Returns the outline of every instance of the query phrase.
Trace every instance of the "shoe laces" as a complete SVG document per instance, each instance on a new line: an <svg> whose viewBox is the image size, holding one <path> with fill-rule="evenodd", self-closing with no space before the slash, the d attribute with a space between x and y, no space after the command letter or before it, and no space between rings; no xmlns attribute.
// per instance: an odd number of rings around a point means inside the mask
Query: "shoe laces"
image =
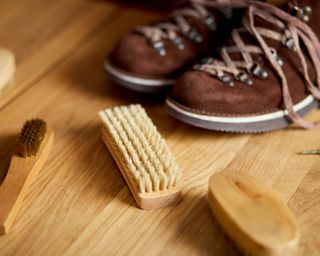
<svg viewBox="0 0 320 256"><path fill-rule="evenodd" d="M163 40L168 39L172 41L176 47L180 50L184 50L185 48L183 41L183 38L179 35L184 35L191 41L197 43L203 42L203 37L196 27L190 24L187 17L191 17L198 20L202 23L206 25L209 30L214 31L217 29L216 19L212 13L204 6L211 2L208 0L203 1L199 4L199 0L190 0L188 6L178 9L171 14L168 20L163 22L159 22L153 25L147 26L143 26L136 28L136 32L138 32L145 36L149 41L152 47L157 51L159 55L164 56L166 55L166 50L165 45ZM226 8L220 11L228 18L231 18L232 13L230 8ZM215 0L220 1L222 0Z"/></svg>
<svg viewBox="0 0 320 256"><path fill-rule="evenodd" d="M278 56L276 49L269 47L265 39L272 39L280 42L294 53L298 55L303 71L303 77L309 91L315 98L320 99L320 45L318 37L304 21L306 13L300 17L295 17L270 4L254 1L248 1L244 2L238 1L230 1L230 4L237 2L236 6L247 8L247 14L243 20L243 26L237 29L234 29L231 35L234 45L222 47L220 51L221 60L210 58L206 59L200 64L195 65L193 69L206 72L222 81L229 86L234 86L234 79L251 86L253 82L250 78L251 75L264 79L268 79L268 74L261 65L253 60L252 54L259 54L264 55L279 78L281 82L282 92L282 96L285 108L289 117L295 124L308 129L320 127L320 122L314 123L304 120L294 109L294 104L290 93L287 79L282 67L284 63L282 59ZM311 61L316 73L316 85L310 80L306 58L301 48L301 42L303 43L311 59ZM257 27L255 23L255 17L259 17L281 28L282 33L269 29L261 27ZM247 32L255 38L259 45L246 45L242 39L240 33ZM241 55L242 60L238 61L232 60L230 54L237 53ZM224 2L227 4L228 0Z"/></svg>

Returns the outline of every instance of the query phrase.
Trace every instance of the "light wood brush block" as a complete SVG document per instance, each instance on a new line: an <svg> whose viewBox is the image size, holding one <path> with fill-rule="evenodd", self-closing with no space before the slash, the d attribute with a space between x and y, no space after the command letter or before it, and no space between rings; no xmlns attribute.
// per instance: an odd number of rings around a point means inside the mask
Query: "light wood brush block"
<svg viewBox="0 0 320 256"><path fill-rule="evenodd" d="M3 183L0 187L0 236L8 233L14 222L16 216L22 204L24 198L30 185L32 184L46 160L53 145L54 137L54 133L52 129L48 128L46 134L36 155L37 156L33 156L25 158L15 153L12 157L7 175Z"/></svg>
<svg viewBox="0 0 320 256"><path fill-rule="evenodd" d="M13 79L13 78L15 71L15 61L14 54L10 51L6 49L2 48L0 48L0 91L5 87L10 84L10 83Z"/></svg>
<svg viewBox="0 0 320 256"><path fill-rule="evenodd" d="M216 174L211 177L209 183L209 192L208 196L210 205L214 215L218 223L232 240L245 252L251 255L266 255L275 256L294 255L296 251L298 244L299 235L297 222L293 214L277 193L257 179L245 174L229 171L225 171Z"/></svg>
<svg viewBox="0 0 320 256"><path fill-rule="evenodd" d="M131 105L127 107L118 107L101 111L99 114L103 122L102 134L102 138L105 144L120 170L138 206L143 209L153 209L171 206L176 204L181 200L180 171L171 154L170 150L143 108L139 105Z"/></svg>

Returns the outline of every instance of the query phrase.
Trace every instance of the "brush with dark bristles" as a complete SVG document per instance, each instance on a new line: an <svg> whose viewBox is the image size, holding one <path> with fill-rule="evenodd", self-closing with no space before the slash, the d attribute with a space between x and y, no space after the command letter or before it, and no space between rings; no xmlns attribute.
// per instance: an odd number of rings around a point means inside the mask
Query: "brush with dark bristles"
<svg viewBox="0 0 320 256"><path fill-rule="evenodd" d="M16 152L12 157L8 172L6 178L0 188L0 235L3 235L7 233L11 227L30 184L33 182L48 156L53 144L53 130L47 127L45 121L38 119L27 120L18 136L16 144Z"/></svg>
<svg viewBox="0 0 320 256"><path fill-rule="evenodd" d="M25 158L26 157L34 156L36 155L38 151L42 141L46 133L47 129L46 123L43 120L39 119L31 119L33 120L28 120L23 127L22 130L19 135L17 141L17 153L21 156Z"/></svg>

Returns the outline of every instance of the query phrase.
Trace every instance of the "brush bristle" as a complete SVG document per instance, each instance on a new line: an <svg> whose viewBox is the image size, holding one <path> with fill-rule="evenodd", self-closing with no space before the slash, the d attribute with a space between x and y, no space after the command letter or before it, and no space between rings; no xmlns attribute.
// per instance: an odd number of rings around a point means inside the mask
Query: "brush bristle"
<svg viewBox="0 0 320 256"><path fill-rule="evenodd" d="M178 183L180 179L181 173L169 149L164 140L158 132L155 126L147 115L144 109L139 105L131 105L127 107L117 107L105 110L99 113L104 125L104 132L107 132L112 139L117 148L117 150L125 164L129 175L136 185L141 193L152 192L156 192L169 189L175 187Z"/></svg>
<svg viewBox="0 0 320 256"><path fill-rule="evenodd" d="M26 121L17 139L17 153L24 158L36 155L40 147L42 141L46 133L47 129L46 122L40 119L33 119L31 120Z"/></svg>

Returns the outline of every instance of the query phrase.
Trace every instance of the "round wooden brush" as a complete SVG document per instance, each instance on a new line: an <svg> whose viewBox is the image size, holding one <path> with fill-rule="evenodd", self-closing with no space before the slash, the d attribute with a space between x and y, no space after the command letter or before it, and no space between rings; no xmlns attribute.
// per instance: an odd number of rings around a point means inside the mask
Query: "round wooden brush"
<svg viewBox="0 0 320 256"><path fill-rule="evenodd" d="M5 87L10 84L10 83L13 79L13 78L15 71L15 61L14 54L10 51L6 49L2 48L0 48L0 91Z"/></svg>
<svg viewBox="0 0 320 256"><path fill-rule="evenodd" d="M292 212L275 191L265 185L260 181L248 175L241 173L229 171L223 171L212 176L209 182L209 192L208 196L210 205L217 222L238 247L246 253L250 255L271 256L294 255L296 252L299 236L297 221Z"/></svg>

